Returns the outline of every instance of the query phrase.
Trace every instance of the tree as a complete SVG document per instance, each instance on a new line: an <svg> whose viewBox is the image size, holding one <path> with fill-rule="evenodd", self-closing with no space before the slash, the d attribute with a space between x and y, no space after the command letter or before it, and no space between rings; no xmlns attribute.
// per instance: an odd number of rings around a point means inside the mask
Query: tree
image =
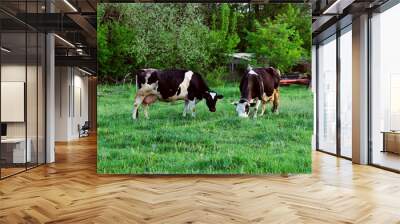
<svg viewBox="0 0 400 224"><path fill-rule="evenodd" d="M132 41L134 38L134 33L125 23L125 18L120 17L119 10L111 5L100 5L98 12L98 30L97 34L98 48L99 76L101 81L107 79L114 81L123 80L130 72L135 63L127 63L127 61L131 61L133 51L131 51ZM107 15L114 14L111 18ZM118 16L115 15L117 12Z"/></svg>
<svg viewBox="0 0 400 224"><path fill-rule="evenodd" d="M300 60L303 52L302 46L303 42L297 30L291 27L287 23L283 23L279 20L267 20L266 24L255 23L256 31L248 33L247 39L249 46L247 51L255 53L256 57L256 64L264 66L267 64L278 68L284 72L288 71L290 67Z"/></svg>
<svg viewBox="0 0 400 224"><path fill-rule="evenodd" d="M306 4L300 4L296 5L288 4L287 5L285 12L277 15L276 18L280 23L287 23L290 28L297 30L303 42L302 46L303 50L302 56L306 59L310 59L311 57L312 34L311 27L311 10L310 5Z"/></svg>
<svg viewBox="0 0 400 224"><path fill-rule="evenodd" d="M219 79L223 77L222 73L226 73L226 65L230 57L229 55L235 51L237 46L240 41L239 35L237 33L237 25L238 13L232 10L228 4L221 4L217 11L214 12L212 16L211 27L208 43L212 61L212 70L210 70L210 76L215 79Z"/></svg>
<svg viewBox="0 0 400 224"><path fill-rule="evenodd" d="M134 74L137 69L144 68L181 68L190 69L200 73L212 80L217 79L223 79L227 72L227 64L231 58L230 53L247 51L256 53L257 64L270 64L286 70L302 58L309 59L311 44L311 22L309 5L303 4L267 4L263 5L214 3L210 4L143 4L103 3L98 6L98 51L99 73L100 80L113 81L117 82L124 79L129 74Z"/></svg>
<svg viewBox="0 0 400 224"><path fill-rule="evenodd" d="M199 9L198 4L104 4L105 9L101 11L111 11L113 15L111 20L107 19L107 13L103 13L103 19L99 24L99 47L104 48L99 51L99 61L101 73L110 77L119 79L127 72L133 73L136 69L152 67L161 69L168 68L181 68L190 69L200 72L207 72L210 68L211 63L209 45L209 28L203 24L203 15L198 13Z"/></svg>

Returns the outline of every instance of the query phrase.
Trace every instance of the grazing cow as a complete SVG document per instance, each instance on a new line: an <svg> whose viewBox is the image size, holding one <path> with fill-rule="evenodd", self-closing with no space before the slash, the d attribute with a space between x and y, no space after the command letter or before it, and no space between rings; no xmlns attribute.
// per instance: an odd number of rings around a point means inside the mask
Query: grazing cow
<svg viewBox="0 0 400 224"><path fill-rule="evenodd" d="M280 74L279 70L270 67L266 68L248 68L247 72L242 78L240 85L241 99L237 103L233 103L236 105L236 111L239 117L249 117L250 111L250 107L254 107L254 111L253 118L257 117L257 113L260 103L262 103L262 111L260 115L264 115L266 109L266 105L268 102L272 102L272 112L278 113L279 99L279 92Z"/></svg>
<svg viewBox="0 0 400 224"><path fill-rule="evenodd" d="M185 104L183 112L184 118L188 112L191 112L193 118L195 115L195 105L204 98L211 113L216 111L216 103L218 99L222 99L223 96L211 91L201 76L201 75L189 70L183 70L173 69L167 70L143 69L138 72L136 79L137 81L137 90L132 117L134 119L138 119L138 109L141 104L143 104L145 117L149 119L148 111L148 107L157 100L169 102L180 100L184 100Z"/></svg>

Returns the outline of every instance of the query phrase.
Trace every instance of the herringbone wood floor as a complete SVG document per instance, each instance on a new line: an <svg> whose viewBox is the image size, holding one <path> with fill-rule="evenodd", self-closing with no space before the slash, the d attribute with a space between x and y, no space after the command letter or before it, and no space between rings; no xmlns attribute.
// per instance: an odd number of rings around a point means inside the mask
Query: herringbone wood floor
<svg viewBox="0 0 400 224"><path fill-rule="evenodd" d="M40 167L10 178L0 181L0 223L172 223L374 223L400 223L400 175L371 167L352 165L351 162L318 152L313 153L313 175L277 176L157 176L102 176L96 174L96 138L87 138L81 141L57 145L57 163Z"/></svg>

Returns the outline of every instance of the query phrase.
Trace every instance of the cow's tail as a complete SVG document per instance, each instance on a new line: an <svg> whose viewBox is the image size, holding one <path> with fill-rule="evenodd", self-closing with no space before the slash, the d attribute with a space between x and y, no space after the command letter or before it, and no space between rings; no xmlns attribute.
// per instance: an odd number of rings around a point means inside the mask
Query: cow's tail
<svg viewBox="0 0 400 224"><path fill-rule="evenodd" d="M273 103L272 112L275 113L279 114L279 110L280 96L280 91L279 89L281 77L281 73L279 69L277 69L279 68L275 69L276 73L275 82L275 86L273 98Z"/></svg>
<svg viewBox="0 0 400 224"><path fill-rule="evenodd" d="M274 87L276 89L278 89L280 84L281 77L281 73L279 69L277 67L276 69L271 67L271 70L274 77L275 82Z"/></svg>
<svg viewBox="0 0 400 224"><path fill-rule="evenodd" d="M264 89L264 85L262 77L260 75L256 75L257 79L257 80L259 84L258 87L259 85L259 99L261 100L263 99Z"/></svg>
<svg viewBox="0 0 400 224"><path fill-rule="evenodd" d="M136 92L138 89L138 75L136 72L135 77L135 83L136 85L135 84L136 88Z"/></svg>

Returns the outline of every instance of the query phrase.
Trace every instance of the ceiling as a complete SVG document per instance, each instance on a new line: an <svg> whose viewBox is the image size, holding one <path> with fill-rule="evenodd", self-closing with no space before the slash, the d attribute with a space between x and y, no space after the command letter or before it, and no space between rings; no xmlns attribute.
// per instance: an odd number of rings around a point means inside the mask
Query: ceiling
<svg viewBox="0 0 400 224"><path fill-rule="evenodd" d="M2 33L2 46L6 47L11 50L3 60L15 61L22 60L27 56L28 59L36 57L37 46L36 41L31 39L39 33L49 32L57 34L55 41L56 65L61 64L66 65L77 66L77 62L82 61L90 61L90 63L84 63L88 70L95 71L97 67L96 62L96 45L96 10L97 0L92 0L0 0L0 22ZM25 40L25 31L27 31L27 37ZM4 50L1 55L5 55ZM34 35L29 34L31 31Z"/></svg>
<svg viewBox="0 0 400 224"><path fill-rule="evenodd" d="M335 26L339 27L344 24L351 23L352 18L357 16L370 10L372 11L388 1L389 0L312 0L312 10L313 16L312 33L314 42L318 42L318 39L324 38L323 36L329 36L331 33L336 31Z"/></svg>

